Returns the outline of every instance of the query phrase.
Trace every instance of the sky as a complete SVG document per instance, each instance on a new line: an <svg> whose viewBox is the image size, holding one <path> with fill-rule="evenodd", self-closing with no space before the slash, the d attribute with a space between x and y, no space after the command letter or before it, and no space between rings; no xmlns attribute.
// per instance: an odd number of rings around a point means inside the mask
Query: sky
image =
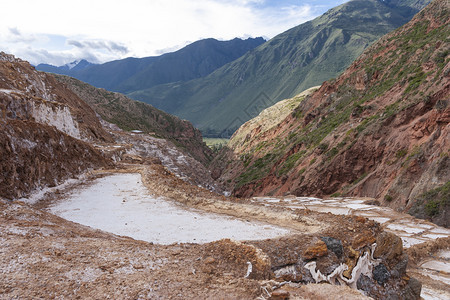
<svg viewBox="0 0 450 300"><path fill-rule="evenodd" d="M346 0L157 0L17 0L3 2L1 6L2 14L0 21L0 50L26 60L33 64L46 63L58 66L77 60L85 59L96 64L128 57L147 57L175 51L195 41L206 38L215 38L219 40L229 40L235 38L262 37L269 39L295 26L317 17L331 8L346 2Z"/></svg>

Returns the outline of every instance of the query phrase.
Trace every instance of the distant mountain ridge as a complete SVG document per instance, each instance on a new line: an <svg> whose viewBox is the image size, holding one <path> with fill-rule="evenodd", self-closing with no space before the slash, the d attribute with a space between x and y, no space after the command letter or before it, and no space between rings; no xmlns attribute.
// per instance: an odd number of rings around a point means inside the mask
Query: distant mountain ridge
<svg viewBox="0 0 450 300"><path fill-rule="evenodd" d="M262 37L243 40L238 38L227 41L221 41L211 38L197 41L177 51L159 56L140 58L128 58L109 62L102 64L92 64L86 61L82 61L72 68L67 65L58 67L42 64L35 66L37 70L70 76L95 86L122 93L148 88L156 85L189 80L205 76L220 67L232 61L265 42Z"/></svg>
<svg viewBox="0 0 450 300"><path fill-rule="evenodd" d="M70 63L66 64L62 66L55 66L48 64L39 64L36 68L41 71L65 75L75 72L78 72L89 67L95 65L84 59L83 59L79 61L74 61Z"/></svg>
<svg viewBox="0 0 450 300"><path fill-rule="evenodd" d="M405 1L353 0L330 10L318 18L295 27L275 37L236 60L226 65L207 76L186 82L161 85L129 93L130 97L152 104L156 107L189 120L202 131L204 135L218 136L229 136L244 122L257 115L260 111L282 99L289 98L310 87L320 84L324 81L337 76L372 43L382 36L409 21L417 11L430 1L419 1L415 0Z"/></svg>

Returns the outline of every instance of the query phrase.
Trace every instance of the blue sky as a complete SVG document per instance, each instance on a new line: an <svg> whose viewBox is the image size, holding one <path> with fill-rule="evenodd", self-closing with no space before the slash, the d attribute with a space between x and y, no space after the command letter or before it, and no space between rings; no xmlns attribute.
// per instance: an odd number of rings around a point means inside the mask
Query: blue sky
<svg viewBox="0 0 450 300"><path fill-rule="evenodd" d="M82 0L72 1L50 0L15 0L2 3L2 18L0 18L0 51L13 54L34 64L45 63L60 65L76 60L85 59L97 63L128 57L142 57L156 55L177 50L186 45L197 40L210 37L222 40L262 36L268 39L288 29L317 17L332 7L342 4L347 0L324 1L320 0L154 0Z"/></svg>

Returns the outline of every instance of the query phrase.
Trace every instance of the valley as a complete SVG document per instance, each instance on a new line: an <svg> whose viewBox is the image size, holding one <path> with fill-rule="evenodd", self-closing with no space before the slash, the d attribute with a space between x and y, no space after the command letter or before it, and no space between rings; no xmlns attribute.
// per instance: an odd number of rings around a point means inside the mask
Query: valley
<svg viewBox="0 0 450 300"><path fill-rule="evenodd" d="M269 39L200 40L180 50L156 57L130 58L97 65L85 61L60 67L40 66L58 74L44 73L16 56L0 51L0 299L253 299L264 300L311 299L353 299L446 300L450 298L450 158L450 7L447 0L370 1L350 0L317 18ZM86 82L67 76L76 74Z"/></svg>

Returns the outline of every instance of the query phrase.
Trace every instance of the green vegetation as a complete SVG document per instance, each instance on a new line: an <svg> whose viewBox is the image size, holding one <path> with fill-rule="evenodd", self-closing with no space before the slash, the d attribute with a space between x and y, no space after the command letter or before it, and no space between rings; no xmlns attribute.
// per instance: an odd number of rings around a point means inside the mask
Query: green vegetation
<svg viewBox="0 0 450 300"><path fill-rule="evenodd" d="M326 153L327 158L330 159L337 155L339 152L338 148L337 147L333 147L331 150Z"/></svg>
<svg viewBox="0 0 450 300"><path fill-rule="evenodd" d="M395 156L396 156L397 159L401 159L401 158L405 157L408 152L407 149L401 149L397 151Z"/></svg>
<svg viewBox="0 0 450 300"><path fill-rule="evenodd" d="M428 191L418 196L412 207L409 211L409 213L417 217L434 221L443 226L449 227L448 213L450 208L450 180L444 184L434 189Z"/></svg>
<svg viewBox="0 0 450 300"><path fill-rule="evenodd" d="M286 31L205 77L185 82L172 83L134 91L129 94L133 98L151 103L157 107L191 121L208 137L230 135L244 122L254 117L263 109L272 105L282 99L290 98L309 87L320 84L324 81L337 76L343 71L373 42L388 32L407 22L421 8L429 1L423 1L420 5L410 2L398 1L387 3L375 0L353 0L339 6L317 18ZM311 144L318 145L323 137L350 115L351 110L331 121L313 136ZM374 93L380 94L392 86L395 82L394 78L387 80L383 80ZM377 70L378 60L369 73L374 74ZM297 110L294 115L301 118L302 112Z"/></svg>
<svg viewBox="0 0 450 300"><path fill-rule="evenodd" d="M225 146L226 146L229 141L229 139L221 138L203 138L203 140L206 144L209 147L213 150L219 150Z"/></svg>
<svg viewBox="0 0 450 300"><path fill-rule="evenodd" d="M296 165L298 161L306 152L306 150L305 150L298 152L291 155L286 159L281 168L278 172L278 177L287 173Z"/></svg>
<svg viewBox="0 0 450 300"><path fill-rule="evenodd" d="M238 188L244 185L262 178L267 175L269 171L269 167L271 163L274 156L273 154L268 154L263 157L258 159L240 175L237 179L236 183L236 187Z"/></svg>
<svg viewBox="0 0 450 300"><path fill-rule="evenodd" d="M368 173L363 173L362 175L353 182L352 181L352 185L356 185L357 184L367 177Z"/></svg>

